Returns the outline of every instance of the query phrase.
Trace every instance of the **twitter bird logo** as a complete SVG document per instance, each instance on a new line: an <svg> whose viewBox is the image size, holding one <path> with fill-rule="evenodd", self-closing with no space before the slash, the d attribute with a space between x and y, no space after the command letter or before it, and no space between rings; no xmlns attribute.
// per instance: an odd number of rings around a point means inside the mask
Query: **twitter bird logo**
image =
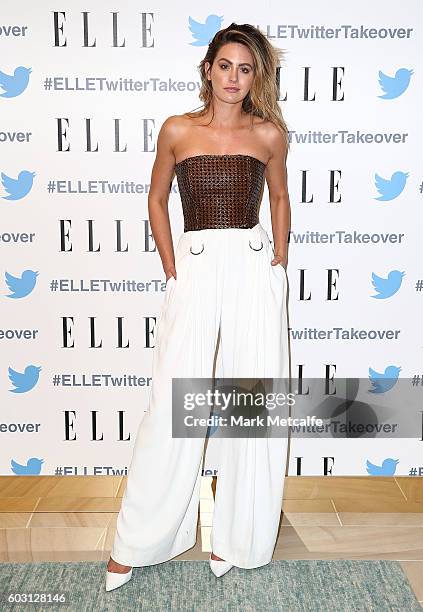
<svg viewBox="0 0 423 612"><path fill-rule="evenodd" d="M413 70L409 70L405 68L399 68L396 72L394 77L390 77L379 70L379 83L382 89L385 93L377 97L384 99L393 99L398 97L403 94L409 85L411 76L413 74Z"/></svg>
<svg viewBox="0 0 423 612"><path fill-rule="evenodd" d="M31 293L35 286L36 282L36 278L40 272L35 272L32 270L25 270L20 278L13 276L5 271L6 283L8 287L12 293L5 296L11 298L16 299L24 297Z"/></svg>
<svg viewBox="0 0 423 612"><path fill-rule="evenodd" d="M208 16L205 23L200 23L189 17L189 28L196 41L189 43L194 46L203 46L208 45L211 40L221 27L223 16L218 16L213 14Z"/></svg>
<svg viewBox="0 0 423 612"><path fill-rule="evenodd" d="M392 389L395 385L397 381L401 367L393 366L393 365L385 368L384 373L379 373L369 367L369 377L371 382L373 386L373 389L369 389L369 392L374 393L383 393Z"/></svg>
<svg viewBox="0 0 423 612"><path fill-rule="evenodd" d="M409 173L406 173L399 171L393 173L390 179L385 179L376 173L375 174L375 184L377 191L382 195L374 198L380 201L388 201L394 199L401 194L405 186Z"/></svg>
<svg viewBox="0 0 423 612"><path fill-rule="evenodd" d="M402 280L405 274L406 273L397 270L393 270L388 274L387 278L383 278L372 272L372 283L374 288L378 294L370 296L376 299L385 299L390 297L396 293L399 289L402 283Z"/></svg>
<svg viewBox="0 0 423 612"><path fill-rule="evenodd" d="M367 471L369 475L376 476L393 476L395 473L397 465L400 461L397 459L388 458L383 461L381 466L376 466L378 465L373 464L368 460L366 461Z"/></svg>
<svg viewBox="0 0 423 612"><path fill-rule="evenodd" d="M34 365L30 365L25 368L23 373L16 371L10 367L8 369L9 374L9 378L14 386L17 388L8 390L11 392L18 393L24 393L33 389L38 382L39 378L39 373L42 368Z"/></svg>
<svg viewBox="0 0 423 612"><path fill-rule="evenodd" d="M5 73L0 70L0 87L4 89L4 92L0 93L0 97L11 98L18 96L27 88L29 80L29 75L33 69L20 66L14 70L13 76Z"/></svg>
<svg viewBox="0 0 423 612"><path fill-rule="evenodd" d="M33 457L28 460L26 465L22 465L11 459L11 464L13 473L19 475L39 475L41 471L41 466L45 459L40 459Z"/></svg>
<svg viewBox="0 0 423 612"><path fill-rule="evenodd" d="M33 183L33 179L36 174L26 170L22 170L19 174L17 179L14 179L1 172L2 184L7 193L11 195L1 197L7 200L18 200L26 196L32 188Z"/></svg>

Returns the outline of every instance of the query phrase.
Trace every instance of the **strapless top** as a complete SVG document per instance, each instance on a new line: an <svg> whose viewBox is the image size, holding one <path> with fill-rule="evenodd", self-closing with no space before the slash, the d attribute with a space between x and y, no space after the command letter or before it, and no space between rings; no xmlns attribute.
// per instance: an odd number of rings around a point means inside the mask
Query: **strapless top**
<svg viewBox="0 0 423 612"><path fill-rule="evenodd" d="M260 160L252 156L240 154L205 154L186 158L176 164L175 171L182 204L184 220L184 232L212 228L227 228L231 227L246 228L254 227L259 221L259 211L264 181L264 172L266 165Z"/></svg>

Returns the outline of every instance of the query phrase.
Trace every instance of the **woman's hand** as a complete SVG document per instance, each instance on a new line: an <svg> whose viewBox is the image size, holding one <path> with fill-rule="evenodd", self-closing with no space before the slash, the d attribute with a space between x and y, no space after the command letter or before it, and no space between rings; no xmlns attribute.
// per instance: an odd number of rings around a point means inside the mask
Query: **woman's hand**
<svg viewBox="0 0 423 612"><path fill-rule="evenodd" d="M285 258L281 256L277 256L275 255L271 262L271 265L275 265L279 264L283 266L286 270L287 263L286 258Z"/></svg>
<svg viewBox="0 0 423 612"><path fill-rule="evenodd" d="M175 281L177 276L176 274L176 270L174 266L165 269L166 282L167 284L167 282L172 275L175 279Z"/></svg>

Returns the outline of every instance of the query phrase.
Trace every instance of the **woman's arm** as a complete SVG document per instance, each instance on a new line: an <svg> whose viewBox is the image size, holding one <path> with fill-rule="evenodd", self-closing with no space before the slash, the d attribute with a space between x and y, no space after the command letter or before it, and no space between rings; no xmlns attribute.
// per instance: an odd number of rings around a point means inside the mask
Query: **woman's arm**
<svg viewBox="0 0 423 612"><path fill-rule="evenodd" d="M289 195L287 185L287 171L286 167L287 147L284 136L278 128L272 123L266 135L267 144L270 148L271 156L267 164L265 172L265 177L268 185L273 236L275 257L272 261L272 265L276 265L279 263L286 267L288 256L288 237L291 221Z"/></svg>
<svg viewBox="0 0 423 612"><path fill-rule="evenodd" d="M175 161L173 150L179 132L177 116L171 116L164 121L158 135L156 157L152 169L148 199L148 213L153 236L159 252L167 281L170 276L176 277L176 273L172 238L168 207L169 194L172 180L174 175Z"/></svg>

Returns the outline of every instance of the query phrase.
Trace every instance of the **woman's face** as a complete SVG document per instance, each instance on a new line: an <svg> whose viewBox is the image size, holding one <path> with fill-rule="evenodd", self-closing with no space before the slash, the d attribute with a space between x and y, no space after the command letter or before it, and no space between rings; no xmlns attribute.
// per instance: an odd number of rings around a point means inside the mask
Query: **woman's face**
<svg viewBox="0 0 423 612"><path fill-rule="evenodd" d="M206 62L205 66L207 77L211 81L214 94L221 100L230 103L237 103L243 100L248 93L252 85L254 77L254 64L252 54L246 46L240 43L231 42L224 45L219 49L210 71L210 63Z"/></svg>

